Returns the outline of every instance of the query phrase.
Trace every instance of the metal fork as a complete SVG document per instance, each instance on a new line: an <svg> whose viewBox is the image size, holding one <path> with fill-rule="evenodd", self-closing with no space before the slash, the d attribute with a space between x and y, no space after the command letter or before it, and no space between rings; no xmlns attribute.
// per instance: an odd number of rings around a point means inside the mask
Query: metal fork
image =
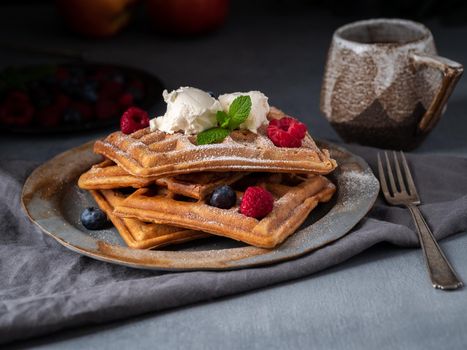
<svg viewBox="0 0 467 350"><path fill-rule="evenodd" d="M395 152L393 152L394 162L397 180L397 187L390 161L387 152L384 152L385 159L390 188L389 191L380 155L378 152L378 169L381 186L382 191L386 200L390 205L401 206L406 206L409 210L415 223L420 243L424 254L425 260L433 286L433 287L445 290L461 288L464 284L460 280L436 241L430 229L417 206L421 203L409 168L404 153L400 152L405 180L402 173L399 158Z"/></svg>

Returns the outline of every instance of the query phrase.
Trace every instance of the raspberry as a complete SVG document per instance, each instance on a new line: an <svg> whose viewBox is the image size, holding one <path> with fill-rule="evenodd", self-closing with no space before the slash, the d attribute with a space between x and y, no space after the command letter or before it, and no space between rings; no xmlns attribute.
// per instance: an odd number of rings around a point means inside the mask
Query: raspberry
<svg viewBox="0 0 467 350"><path fill-rule="evenodd" d="M307 131L306 125L293 118L289 117L282 117L284 118L271 120L267 128L267 134L269 138L273 142L275 146L292 148L301 147L302 141Z"/></svg>
<svg viewBox="0 0 467 350"><path fill-rule="evenodd" d="M299 139L287 132L277 128L273 129L268 127L268 137L271 139L275 146L279 147L296 148L301 147L301 139Z"/></svg>
<svg viewBox="0 0 467 350"><path fill-rule="evenodd" d="M29 97L24 93L20 91L12 91L8 93L8 94L3 104L0 109L0 120L3 124L8 125L23 127L28 125L32 122L35 111L34 107L31 103Z"/></svg>
<svg viewBox="0 0 467 350"><path fill-rule="evenodd" d="M71 101L69 97L64 94L60 93L59 93L55 95L54 102L59 108L63 110L64 109L68 107Z"/></svg>
<svg viewBox="0 0 467 350"><path fill-rule="evenodd" d="M288 132L293 136L301 140L305 137L307 130L307 129L306 125L302 123L297 121L296 123L292 123L289 127Z"/></svg>
<svg viewBox="0 0 467 350"><path fill-rule="evenodd" d="M120 107L124 108L128 108L134 104L134 97L131 93L127 92L120 96L118 103Z"/></svg>
<svg viewBox="0 0 467 350"><path fill-rule="evenodd" d="M256 186L252 186L247 188L243 196L240 206L240 212L245 215L253 218L260 219L264 217L272 211L274 202L274 199L271 193L261 187Z"/></svg>
<svg viewBox="0 0 467 350"><path fill-rule="evenodd" d="M55 104L48 106L38 112L37 115L38 122L41 126L48 127L55 127L59 126L62 118L62 110L60 106L56 104Z"/></svg>
<svg viewBox="0 0 467 350"><path fill-rule="evenodd" d="M68 69L64 67L57 67L56 71L55 72L55 77L59 80L65 80L69 78L70 78L70 73Z"/></svg>
<svg viewBox="0 0 467 350"><path fill-rule="evenodd" d="M25 92L21 91L13 90L14 91L10 91L6 97L5 102L5 104L16 105L28 104L30 101L29 97Z"/></svg>
<svg viewBox="0 0 467 350"><path fill-rule="evenodd" d="M123 84L119 82L111 80L110 80L103 83L99 92L99 98L106 99L115 99L119 97L119 96L122 92L123 88Z"/></svg>
<svg viewBox="0 0 467 350"><path fill-rule="evenodd" d="M124 112L121 118L120 123L121 131L125 134L130 134L138 130L149 126L149 117L147 113L143 110L136 107L131 107Z"/></svg>

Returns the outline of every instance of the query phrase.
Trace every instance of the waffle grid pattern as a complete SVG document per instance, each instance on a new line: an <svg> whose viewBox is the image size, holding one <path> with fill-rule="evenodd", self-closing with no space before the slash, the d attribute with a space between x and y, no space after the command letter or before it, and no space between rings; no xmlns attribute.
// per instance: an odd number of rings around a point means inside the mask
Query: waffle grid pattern
<svg viewBox="0 0 467 350"><path fill-rule="evenodd" d="M107 215L119 232L124 241L129 247L139 249L148 249L161 247L173 244L182 243L192 240L211 236L203 232L166 225L147 222L132 218L121 218L113 214L114 207L121 203L126 197L116 190L90 190L91 194L100 207Z"/></svg>
<svg viewBox="0 0 467 350"><path fill-rule="evenodd" d="M96 141L94 148L95 152L103 155L118 164L130 174L141 177L157 177L172 176L178 174L208 171L256 171L302 173L326 174L332 171L336 166L335 160L331 159L328 151L319 149L309 134L306 135L301 148L290 148L276 147L266 135L266 127L262 126L256 134L246 130L238 130L234 131L220 143L205 145L196 145L196 136L186 135L179 133L169 134L159 131L150 132L149 128L140 130L130 135L126 135L118 131L111 134L103 140Z"/></svg>
<svg viewBox="0 0 467 350"><path fill-rule="evenodd" d="M194 200L190 198L177 195L159 187L143 188L136 191L114 208L114 214L121 217L130 217L156 223L183 227L206 232L235 239L258 247L271 248L281 243L301 225L311 211L320 202L328 201L335 191L335 187L327 178L318 175L302 176L275 174L254 175L239 180L231 186L237 191L238 202L233 208L226 210L210 206L205 200ZM264 218L259 220L245 216L239 212L240 199L245 188L252 185L262 186L272 193L275 200L273 211Z"/></svg>

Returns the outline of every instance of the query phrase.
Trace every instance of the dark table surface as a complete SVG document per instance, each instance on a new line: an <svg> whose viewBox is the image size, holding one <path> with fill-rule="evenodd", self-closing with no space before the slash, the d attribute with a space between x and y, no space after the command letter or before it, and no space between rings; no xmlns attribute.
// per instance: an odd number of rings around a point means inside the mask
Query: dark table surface
<svg viewBox="0 0 467 350"><path fill-rule="evenodd" d="M343 349L432 349L439 348L462 349L467 347L467 289L448 293L435 290L430 286L420 250L397 249L385 243L372 248L343 264L306 278L236 296L103 325L63 331L53 335L19 343L15 345L49 348L136 348L263 349L328 348ZM90 60L127 64L144 69L160 77L169 88L188 85L220 93L234 91L262 90L269 97L271 103L306 121L314 137L335 141L339 138L319 112L319 93L326 52L333 30L340 25L353 19L335 18L324 12L298 11L285 15L276 10L263 13L234 10L225 27L213 34L195 39L177 39L160 36L151 31L146 22L137 23L119 36L105 41L88 41L56 28L61 26L52 6L38 5L25 9L13 6L3 7L0 13L0 40L40 46L66 48L83 51ZM464 78L459 84L440 123L416 153L444 153L467 157L467 82ZM64 150L105 134L110 130L102 130L97 132L43 137L0 134L0 159L25 159L43 161ZM462 63L467 62L466 27L443 27L434 21L425 23L432 29L440 54ZM442 246L462 278L467 281L467 235L459 234L441 242ZM0 58L0 67L15 64L49 62L49 58L2 51Z"/></svg>

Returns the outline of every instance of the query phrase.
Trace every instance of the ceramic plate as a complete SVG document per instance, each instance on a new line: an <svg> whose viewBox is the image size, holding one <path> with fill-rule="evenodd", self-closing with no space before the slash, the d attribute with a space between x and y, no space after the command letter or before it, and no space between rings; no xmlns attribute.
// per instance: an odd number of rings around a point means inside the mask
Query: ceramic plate
<svg viewBox="0 0 467 350"><path fill-rule="evenodd" d="M137 268L161 270L188 270L203 269L218 270L242 268L270 264L292 259L308 253L342 237L363 217L372 206L379 192L379 183L365 161L344 149L329 143L321 143L321 146L329 149L333 158L337 160L339 166L330 178L338 187L332 202L320 204L309 216L301 227L282 244L274 249L263 249L250 246L222 237L211 237L167 248L154 250L140 250L127 247L114 228L97 231L88 231L80 223L80 214L84 208L95 204L91 196L85 191L78 188L76 184L78 176L102 158L93 153L91 142L58 155L35 170L27 180L23 188L22 201L25 210L31 219L35 223L46 233L68 248L81 254L100 260Z"/></svg>

